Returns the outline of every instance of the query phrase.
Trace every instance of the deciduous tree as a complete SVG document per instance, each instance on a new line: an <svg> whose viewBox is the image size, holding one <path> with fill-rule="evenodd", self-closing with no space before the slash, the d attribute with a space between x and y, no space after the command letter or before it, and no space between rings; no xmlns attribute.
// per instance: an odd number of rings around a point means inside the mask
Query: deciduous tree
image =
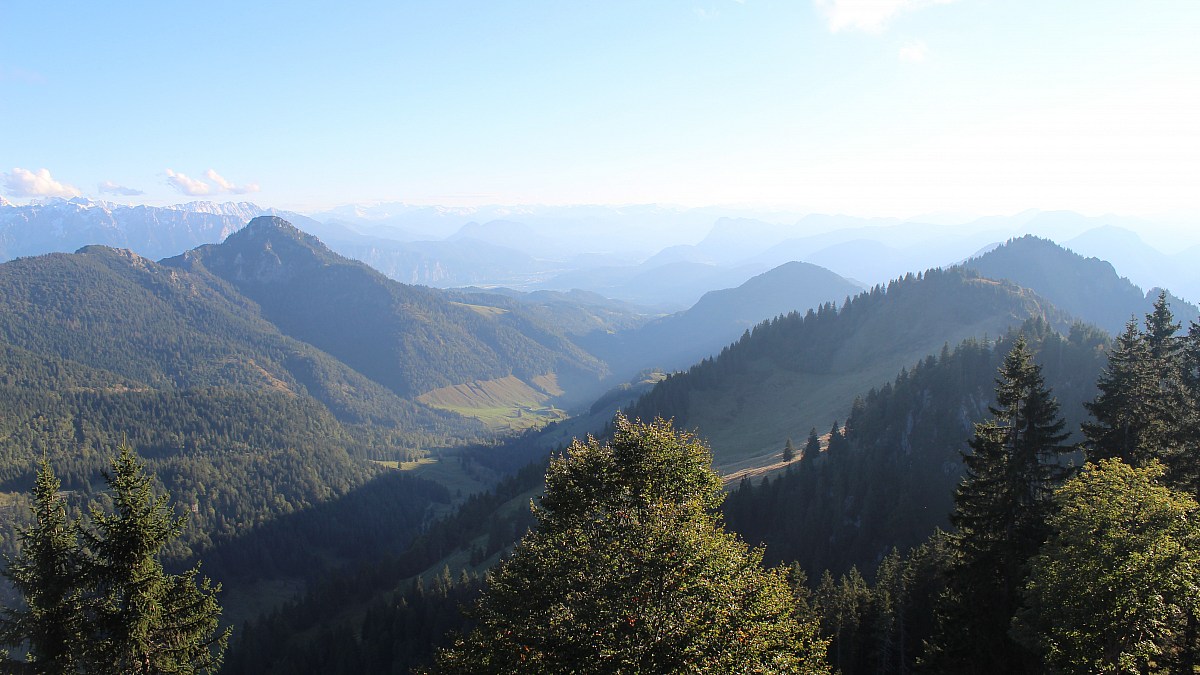
<svg viewBox="0 0 1200 675"><path fill-rule="evenodd" d="M760 555L722 528L715 510L723 498L720 478L711 470L709 450L693 436L675 431L668 422L633 423L618 415L611 442L575 441L564 456L554 459L547 473L545 493L535 511L538 523L493 574L474 612L478 627L438 656L439 671L450 673L826 673L825 643L816 637L814 625L798 620L795 600L783 569L765 570Z"/></svg>
<svg viewBox="0 0 1200 675"><path fill-rule="evenodd" d="M1200 610L1200 507L1192 497L1159 484L1165 469L1155 461L1140 469L1112 459L1089 465L1056 494L1060 508L1050 521L1054 533L1034 561L1025 594L1028 608L1019 615L1017 633L1021 639L1044 653L1048 665L1062 672L1116 673L1193 672L1196 637L1187 620Z"/></svg>

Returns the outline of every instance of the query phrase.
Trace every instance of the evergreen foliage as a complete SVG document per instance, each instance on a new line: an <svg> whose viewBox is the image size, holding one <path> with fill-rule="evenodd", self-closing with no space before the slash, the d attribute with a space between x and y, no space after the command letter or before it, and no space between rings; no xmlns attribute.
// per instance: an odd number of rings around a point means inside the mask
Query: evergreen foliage
<svg viewBox="0 0 1200 675"><path fill-rule="evenodd" d="M1087 438L1087 455L1093 462L1108 458L1116 458L1135 466L1142 465L1155 454L1155 449L1149 446L1147 427L1153 420L1151 405L1156 387L1150 365L1150 352L1134 321L1130 319L1125 329L1115 340L1106 369L1097 383L1100 394L1095 401L1084 403L1095 420L1083 423L1083 430Z"/></svg>
<svg viewBox="0 0 1200 675"><path fill-rule="evenodd" d="M809 465L816 460L819 455L821 450L819 438L815 427L811 428L803 451L802 462Z"/></svg>
<svg viewBox="0 0 1200 675"><path fill-rule="evenodd" d="M89 647L89 661L103 672L118 672L143 675L162 672L214 672L219 668L230 630L218 631L220 608L215 597L221 585L213 586L208 578L199 578L199 564L179 575L166 574L159 559L166 545L183 531L184 518L174 516L166 496L156 495L144 467L126 444L104 477L113 494L113 510L111 514L92 508L92 528L83 531L89 555L84 566L94 598L92 626L96 633Z"/></svg>
<svg viewBox="0 0 1200 675"><path fill-rule="evenodd" d="M834 669L844 674L871 673L882 675L904 675L913 672L915 662L933 631L934 601L945 590L945 575L953 558L948 536L939 529L926 541L902 557L895 548L882 558L874 572L874 583L869 585L854 566L837 580L827 570L812 596L813 610L821 622L822 634L830 639L829 658Z"/></svg>
<svg viewBox="0 0 1200 675"><path fill-rule="evenodd" d="M1179 335L1180 324L1175 322L1166 294L1162 292L1145 318L1143 332L1131 320L1115 345L1108 366L1098 384L1100 395L1087 406L1095 420L1083 425L1087 440L1088 459L1095 461L1114 457L1134 466L1144 466L1153 461L1163 462L1167 469L1167 479L1170 484L1200 497L1200 428L1197 424L1197 404L1200 400L1198 336L1200 332L1195 322L1187 335Z"/></svg>
<svg viewBox="0 0 1200 675"><path fill-rule="evenodd" d="M81 664L80 652L86 632L78 534L75 523L69 519L59 492L60 482L44 459L40 466L33 492L34 523L18 531L21 548L18 554L9 558L4 574L25 600L24 607L5 607L0 622L0 642L25 649L33 671L41 673L75 673ZM6 661L5 666L15 668L18 664Z"/></svg>
<svg viewBox="0 0 1200 675"><path fill-rule="evenodd" d="M221 609L215 598L221 586L199 576L198 566L178 575L165 573L160 558L167 543L181 533L184 518L174 516L166 496L157 496L143 466L128 446L122 446L105 479L112 493L113 513L92 507L91 525L80 530L68 517L57 494L58 480L44 462L35 490L35 524L21 534L26 547L5 572L23 595L25 609L6 609L0 634L9 646L28 648L26 661L8 661L8 667L42 673L96 672L133 674L217 672L231 630L217 630Z"/></svg>
<svg viewBox="0 0 1200 675"><path fill-rule="evenodd" d="M1050 496L1067 474L1059 456L1073 449L1062 444L1067 438L1058 405L1045 386L1040 367L1034 363L1025 339L1020 336L1002 363L996 383L996 406L988 408L994 417L976 425L970 453L963 456L967 474L955 494L955 508L950 521L958 528L952 539L957 558L949 573L948 588L940 608L940 624L927 662L944 672L1006 673L1035 671L1037 662L1009 637L1009 626L1021 603L1020 593L1027 576L1027 563L1049 535Z"/></svg>
<svg viewBox="0 0 1200 675"><path fill-rule="evenodd" d="M574 442L565 456L554 459L547 473L545 494L535 510L538 523L494 573L473 613L477 627L438 656L439 673L699 673L827 673L815 626L797 620L795 602L783 569L768 571L761 568L761 552L754 551L721 528L715 511L723 498L720 479L711 469L709 450L692 436L674 431L668 422L632 423L619 415L611 442Z"/></svg>
<svg viewBox="0 0 1200 675"><path fill-rule="evenodd" d="M862 405L853 410L845 425L845 453L813 452L764 484L748 484L733 491L724 506L728 525L752 543L764 543L769 564L797 561L814 580L827 568L837 577L853 566L871 571L893 546L904 552L922 543L938 528L949 529L948 513L953 509L953 492L962 477L962 451L975 423L986 419L996 374L1015 339L1015 333L993 343L970 340L921 361L885 385L862 396ZM1106 340L1101 331L1079 325L1064 337L1053 332L1044 322L1031 321L1022 328L1073 427L1084 417L1082 402L1095 396L1095 380L1103 365Z"/></svg>

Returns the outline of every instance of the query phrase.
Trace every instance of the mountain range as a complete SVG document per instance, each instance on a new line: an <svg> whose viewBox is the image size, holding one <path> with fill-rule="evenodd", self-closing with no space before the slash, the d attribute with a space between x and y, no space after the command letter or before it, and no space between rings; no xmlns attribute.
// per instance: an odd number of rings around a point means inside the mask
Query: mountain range
<svg viewBox="0 0 1200 675"><path fill-rule="evenodd" d="M21 504L38 456L49 457L79 504L101 496L92 491L107 451L126 438L192 518L184 540L170 554L178 565L198 557L227 581L238 618L251 617L302 587L327 579L350 587L397 588L423 569L451 564L481 572L525 526L539 471L508 485L505 499L463 501L528 461L541 461L570 436L601 432L613 408L627 403L630 416L671 418L711 442L718 468L729 476L787 471L779 455L788 439L800 441L817 428L826 445L841 436L876 450L836 462L827 455L828 479L841 487L806 496L812 528L846 555L836 560L829 546L812 548L814 566L869 561L888 542L902 539L846 525L892 512L908 543L935 522L918 511L941 509L957 473L955 438L986 410L995 360L1018 328L1038 337L1048 373L1078 416L1106 349L1104 335L1078 321L1118 331L1131 316L1140 317L1159 293L1141 289L1106 261L1084 257L1040 237L1015 237L954 265L905 274L868 289L826 268L793 260L752 274L753 267L722 267L701 248L674 247L642 267L593 266L574 275L617 279L630 291L675 276L698 299L685 309L667 314L584 289L478 286L448 290L397 282L394 276L347 257L324 239L381 248L430 244L382 239L359 224L296 220L301 226L251 205L195 205L152 213L175 243L220 236L219 225L252 215L219 241L207 240L155 261L124 249L88 244L75 252L23 256L0 264L0 496L5 504ZM62 246L72 222L115 218L107 237L138 231L117 221L131 210L60 201ZM487 260L512 252L470 228L435 244L474 247ZM775 525L755 534L780 558L797 559ZM860 245L853 239L815 238L805 244L850 253ZM880 239L863 239L864 260L902 250ZM1195 307L1169 294L1176 316L1185 322L1200 316ZM713 242L729 240L744 221L723 223ZM335 569L375 565L370 581ZM730 522L754 517L751 507L730 510ZM496 264L544 263L523 253ZM974 243L956 238L937 257ZM434 517L472 513L469 524ZM0 545L11 540L11 522L0 529ZM892 474L868 471L870 465L893 466ZM777 504L800 503L792 489Z"/></svg>
<svg viewBox="0 0 1200 675"><path fill-rule="evenodd" d="M316 237L336 252L367 263L397 281L440 287L469 286L591 291L669 312L687 309L709 290L732 287L788 261L803 261L822 266L865 287L886 282L909 271L955 264L1011 238L1031 234L1061 242L1081 253L1105 259L1142 288L1168 288L1184 299L1200 299L1200 278L1190 272L1187 245L1163 254L1133 233L1134 229L1150 232L1163 224L1114 216L1086 217L1075 213L1031 211L1010 216L977 218L927 216L909 220L650 206L500 207L449 208L391 204L340 208L307 216L241 203L194 202L171 207L128 206L82 199L53 199L24 205L0 204L0 259L57 251L68 252L91 243L130 249L152 259L177 255L204 243L216 243L256 215L278 215Z"/></svg>

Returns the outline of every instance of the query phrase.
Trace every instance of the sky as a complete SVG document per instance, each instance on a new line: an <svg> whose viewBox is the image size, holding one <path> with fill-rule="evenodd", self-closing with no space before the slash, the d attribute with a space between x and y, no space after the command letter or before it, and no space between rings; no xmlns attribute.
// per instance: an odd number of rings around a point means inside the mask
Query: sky
<svg viewBox="0 0 1200 675"><path fill-rule="evenodd" d="M921 213L1005 214L1032 208L1144 216L1200 213L1200 2L1155 0L659 0L300 2L0 2L0 194L11 201L75 195L124 203L168 204L194 200L238 201L308 212L343 204L401 201L417 204L617 204L732 205L869 216L909 216Z"/></svg>

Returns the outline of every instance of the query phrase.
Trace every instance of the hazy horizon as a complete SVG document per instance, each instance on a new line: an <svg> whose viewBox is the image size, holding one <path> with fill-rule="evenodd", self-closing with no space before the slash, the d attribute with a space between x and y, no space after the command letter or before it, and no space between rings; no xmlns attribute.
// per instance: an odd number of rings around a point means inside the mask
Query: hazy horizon
<svg viewBox="0 0 1200 675"><path fill-rule="evenodd" d="M303 213L370 201L457 206L488 204L654 204L902 218L931 213L1014 214L1029 209L1181 219L1200 216L1195 186L1200 184L1200 42L1200 4L1186 2L1062 4L976 0L714 0L691 2L456 7L369 3L335 11L216 2L198 6L12 5L0 35L0 126L13 131L0 144L0 194L13 201L50 195L121 199L156 205L194 199L243 200Z"/></svg>

